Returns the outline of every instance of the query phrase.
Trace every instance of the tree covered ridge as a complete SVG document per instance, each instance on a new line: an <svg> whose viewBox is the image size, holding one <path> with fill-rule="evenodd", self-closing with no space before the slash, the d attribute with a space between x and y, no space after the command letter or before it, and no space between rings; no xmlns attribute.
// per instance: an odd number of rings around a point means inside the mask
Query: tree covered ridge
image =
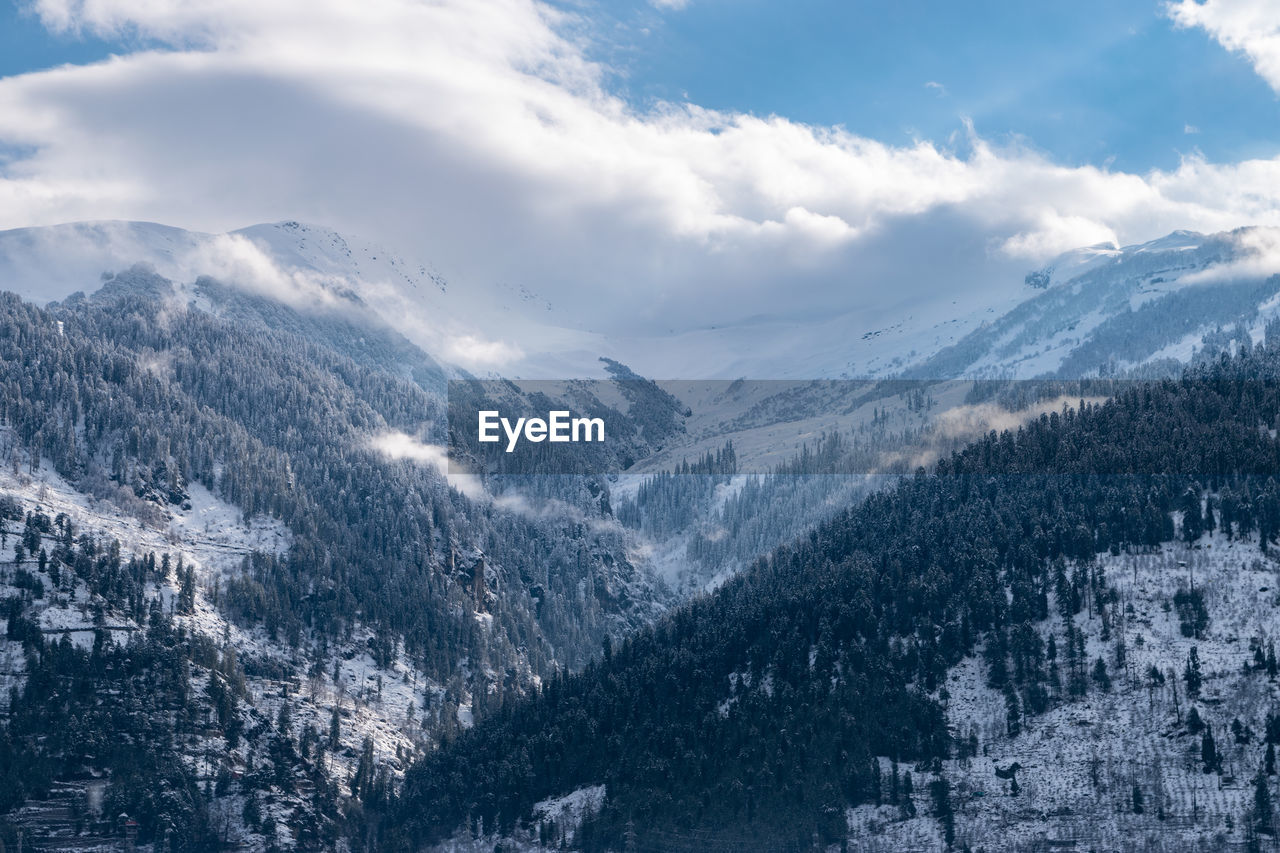
<svg viewBox="0 0 1280 853"><path fill-rule="evenodd" d="M342 642L358 624L376 630L375 658L385 662L399 649L425 674L443 684L456 679L459 660L471 659L476 683L456 687L499 701L534 673L585 661L605 634L649 618L631 595L631 584L644 582L624 557L620 540L587 525L497 512L454 491L434 469L384 458L369 443L380 431L444 431L442 399L401 376L353 361L338 348L240 316L228 320L181 304L167 281L134 269L94 296L44 310L0 294L0 416L13 431L24 458L45 459L81 489L113 500L135 515L157 517L169 498L180 498L185 483L199 482L249 515L268 514L284 520L294 537L287 555L258 559L225 593L223 605L238 621L265 624L273 637L293 646ZM480 553L494 580L479 601L473 576ZM486 634L473 616L477 609L493 612L495 630ZM497 687L484 680L487 666L498 672ZM520 673L511 663L523 660L529 669Z"/></svg>
<svg viewBox="0 0 1280 853"><path fill-rule="evenodd" d="M430 438L445 427L442 399L393 368L401 343L362 341L364 349L326 338L343 323L273 322L251 311L216 314L185 304L168 282L137 268L118 276L98 293L42 309L0 293L0 446L13 470L51 465L75 488L163 530L167 508L183 502L197 482L245 514L279 517L293 534L287 554L249 554L239 571L215 583L178 566L176 600L181 618L197 591L241 627L263 629L289 666L273 658L269 679L321 678L342 660L366 652L382 667L402 663L415 668L416 718L427 732L458 726L464 704L477 719L516 696L540 673L579 666L600 648L601 637L649 620L662 596L627 560L620 535L590 521L507 513L458 493L432 468L383 457L370 440L389 429ZM171 625L157 602L175 576L144 555L121 558L119 543L53 543L56 524L17 551L9 578L20 593L4 601L9 640L22 644L27 662L0 736L0 812L13 808L70 775L107 771L110 800L141 822L143 839L179 823L188 828L185 849L215 843L208 817L233 798L310 797L294 835L314 845L348 831L353 847L367 850L362 813L375 825L392 783L367 749L355 780L330 779L314 734L285 724L264 728L243 688L214 696L223 679L243 681L233 642ZM128 638L103 630L93 652L78 651L35 629L47 589L62 599L78 584L101 599L111 617L132 619L139 627ZM201 792L179 749L217 705L217 725L208 736L226 744L225 769L238 742L254 758L254 773ZM269 821L257 815L244 824L269 836ZM160 707L144 701L149 679ZM99 701L94 689L112 690L110 702Z"/></svg>
<svg viewBox="0 0 1280 853"><path fill-rule="evenodd" d="M1257 535L1264 550L1280 533L1280 447L1270 431L1280 407L1280 347L1270 344L1188 371L1183 379L1133 386L1103 404L1084 403L983 440L853 508L613 649L580 674L549 679L537 696L511 706L427 756L406 778L401 805L407 844L438 839L466 823L509 829L539 800L595 783L608 786L603 810L584 824L577 840L588 849L620 844L630 831L653 840L751 836L773 846L808 847L814 832L831 841L842 837L844 806L879 798L882 775L872 756L929 761L952 748L936 697L948 667L987 642L992 683L1007 683L1018 713L1042 711L1056 697L1034 625L1048 617L1051 595L1072 615L1094 595L1105 606L1106 580L1090 570L1065 571L1064 560L1087 566L1099 551L1149 548L1174 537L1173 511L1183 510L1188 538L1218 522L1234 535ZM1205 489L1212 493L1205 518L1198 518Z"/></svg>

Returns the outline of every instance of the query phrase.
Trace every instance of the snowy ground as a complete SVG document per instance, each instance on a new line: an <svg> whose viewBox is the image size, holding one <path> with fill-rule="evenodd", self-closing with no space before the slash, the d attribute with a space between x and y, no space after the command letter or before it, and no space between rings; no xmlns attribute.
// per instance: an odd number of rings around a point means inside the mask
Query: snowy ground
<svg viewBox="0 0 1280 853"><path fill-rule="evenodd" d="M1075 619L1087 636L1088 662L1104 657L1113 680L1112 690L1103 693L1092 684L1088 695L1026 720L1021 735L1008 737L1004 696L986 685L986 670L980 658L969 658L953 670L947 685L947 715L958 738L976 730L980 745L978 757L944 762L956 813L956 844L989 850L1044 849L1073 845L1078 849L1119 850L1135 849L1172 850L1233 849L1243 843L1243 828L1265 747L1262 738L1267 711L1280 710L1280 686L1260 672L1243 670L1253 659L1253 641L1266 645L1280 634L1279 564L1261 555L1256 542L1232 542L1219 535L1202 539L1194 548L1172 543L1152 555L1099 556L1109 582L1119 593L1118 618L1110 642L1101 641L1101 619L1084 610ZM935 775L922 770L913 774L917 817L902 821L898 807L861 807L850 811L850 825L859 850L934 850L943 845L939 821L931 815L928 785ZM1172 601L1175 591L1192 583L1205 592L1211 625L1201 639L1183 637ZM1200 758L1201 736L1187 733L1185 723L1192 704L1213 730L1223 772L1205 774ZM1197 647L1205 680L1199 700L1188 700L1182 674L1191 646ZM994 771L1019 762L1017 797ZM1228 726L1236 717L1253 731L1249 744L1236 744ZM1128 665L1119 671L1113 665L1116 634L1124 632ZM1153 664L1167 676L1165 685L1151 689L1146 674ZM1061 649L1064 623L1056 614L1041 631L1054 631ZM1133 786L1143 789L1144 814L1132 812Z"/></svg>
<svg viewBox="0 0 1280 853"><path fill-rule="evenodd" d="M533 820L528 828L517 829L514 836L505 836L492 832L476 833L472 830L463 829L433 849L438 853L487 853L499 849L513 853L549 853L556 850L568 849L583 818L599 810L606 798L606 788L603 784L578 789L562 796L541 800L532 807ZM545 824L554 828L554 837L547 846L538 841L539 829Z"/></svg>
<svg viewBox="0 0 1280 853"><path fill-rule="evenodd" d="M167 507L168 523L147 525L123 514L113 505L77 491L45 462L33 473L26 467L0 469L0 493L16 497L25 512L38 510L53 518L64 512L74 524L77 536L87 533L106 541L119 540L123 559L147 553L168 554L195 568L198 581L194 613L174 618L220 643L226 640L243 660L247 655L284 662L299 676L284 682L261 678L248 678L250 727L258 720L273 723L286 696L292 707L294 730L299 733L308 725L327 735L335 705L341 716L341 747L328 754L328 771L342 783L353 774L365 737L372 739L377 760L399 774L426 740L429 730L422 712L425 697L440 697L442 690L400 659L387 668L379 668L366 651L369 631L356 631L346 647L334 650L340 663L336 681L331 662L326 661L321 676L305 678L310 665L306 652L269 639L262 629L247 630L227 621L209 601L213 583L240 572L242 558L254 550L281 554L290 544L289 532L276 520L258 517L245 522L242 513L197 484L190 487L190 508ZM58 592L47 575L43 580L51 593L35 602L42 628L70 630L72 641L87 647L93 643L93 632L75 630L93 627L92 604L84 584ZM185 758L200 776L213 775L217 766L208 756L243 764L243 742L237 753L227 755L222 737L192 737L185 745ZM244 833L240 818L243 797L230 797L215 801L215 826L227 825L229 836L256 850L262 840ZM0 638L0 697L8 697L10 687L22 684L23 664L22 644ZM278 842L288 848L291 838L287 827L291 803L282 798L264 808L264 814L277 812ZM0 550L0 565L12 564L16 524L10 521L9 544ZM106 625L137 628L124 614L107 612ZM177 594L173 579L157 591L169 607ZM207 689L208 673L193 672L199 689ZM0 582L0 598L19 592L8 583ZM34 562L28 559L23 568L39 575Z"/></svg>

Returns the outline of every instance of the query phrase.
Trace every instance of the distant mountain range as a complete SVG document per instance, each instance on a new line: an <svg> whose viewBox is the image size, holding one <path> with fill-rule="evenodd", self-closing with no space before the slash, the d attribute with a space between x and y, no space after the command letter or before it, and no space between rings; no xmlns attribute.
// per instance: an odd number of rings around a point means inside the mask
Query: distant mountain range
<svg viewBox="0 0 1280 853"><path fill-rule="evenodd" d="M297 307L341 312L388 324L450 369L481 376L560 377L605 375L598 357L616 358L646 376L673 378L986 378L1079 377L1189 359L1195 351L1247 334L1256 339L1278 309L1273 273L1280 268L1280 237L1274 229L1250 228L1210 235L1181 231L1135 246L1101 245L1070 251L1018 282L999 283L981 294L943 294L884 325L868 326L858 305L808 322L763 317L723 326L711 325L658 338L609 335L572 326L558 307L522 285L447 281L430 263L325 228L294 222L257 225L224 234L208 234L141 222L89 222L0 232L0 287L40 304L97 289L110 274L140 263L180 284L192 285L202 276Z"/></svg>

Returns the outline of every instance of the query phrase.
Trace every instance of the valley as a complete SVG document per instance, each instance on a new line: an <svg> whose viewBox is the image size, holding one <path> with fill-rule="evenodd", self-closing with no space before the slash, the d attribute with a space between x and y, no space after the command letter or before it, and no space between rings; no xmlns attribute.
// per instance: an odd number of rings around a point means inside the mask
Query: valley
<svg viewBox="0 0 1280 853"><path fill-rule="evenodd" d="M427 285L442 328L465 329L466 307L428 266L304 225L249 228L227 241L152 227L88 225L94 254L40 288L22 270L59 269L31 246L59 245L66 232L0 234L0 264L43 309L9 297L3 362L9 374L0 492L11 499L6 532L28 544L7 553L5 687L27 694L50 667L120 679L104 704L77 692L44 713L114 715L158 745L137 757L68 739L55 749L14 741L15 766L26 767L10 829L38 824L44 795L102 785L106 805L85 803L79 838L119 834L106 817L117 806L145 817L139 843L162 843L165 825L249 850L394 847L416 837L459 849L579 847L604 850L619 840L668 849L710 838L699 822L729 802L628 828L618 812L636 790L592 772L564 777L519 811L474 815L462 833L419 833L423 769L595 672L709 607L771 608L773 567L868 501L874 505L976 441L1086 413L1148 382L1268 350L1277 306L1273 280L1243 273L1238 285L1211 284L1249 258L1249 235L1189 236L1059 261L1007 313L938 339L879 377L649 380L607 347L587 358L557 353L583 379L479 381L437 341L430 350L390 305ZM991 687L984 630L954 622L971 604L936 616L964 635L932 662L912 661L927 638L920 625L890 639L884 666L918 668L919 693L881 697L921 723L919 732L870 735L895 750L859 750L809 834L870 849L932 849L948 839L970 848L1109 843L1138 831L1189 846L1245 843L1251 824L1249 774L1269 710L1270 682L1231 657L1271 639L1270 598L1249 597L1247 586L1275 573L1255 538L1215 535L1189 548L1155 541L1075 563L1107 597L1096 614L1088 594L1071 620L1081 659L1113 667L1108 689L1040 688L1011 730L1008 692ZM563 399L567 410L604 413L630 438L573 473L451 472L443 432L448 396L458 384L518 415ZM1200 649L1209 731L1240 718L1251 739L1222 744L1223 765L1207 774L1185 760L1204 732L1181 729L1190 702L1168 675L1158 689L1142 669L1177 670L1189 649L1168 606L1183 562L1196 567L1211 616ZM740 659L719 697L721 737L736 738L737 708L782 726L777 666L788 666L794 637L762 660ZM161 660L181 662L161 711L122 710ZM191 794L161 809L124 780L158 772ZM836 715L798 669L786 676L797 695ZM843 725L837 715L804 731L811 750ZM839 701L858 707L868 684L837 679ZM1062 645L1066 622L1047 618L1033 630ZM713 831L716 845L746 844L723 824ZM116 270L86 284L85 271L110 259ZM750 794L747 816L779 805ZM1126 663L1116 664L1116 636L1125 636ZM253 257L256 280L232 262ZM908 324L862 340L884 343ZM945 780L951 813L935 802ZM1064 731L1079 749L1059 752ZM992 774L1018 763L1009 781Z"/></svg>

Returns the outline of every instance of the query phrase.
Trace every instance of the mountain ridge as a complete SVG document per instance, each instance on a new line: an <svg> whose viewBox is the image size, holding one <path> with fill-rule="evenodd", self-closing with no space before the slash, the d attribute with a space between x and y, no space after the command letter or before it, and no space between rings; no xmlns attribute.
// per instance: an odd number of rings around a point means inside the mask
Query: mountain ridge
<svg viewBox="0 0 1280 853"><path fill-rule="evenodd" d="M1256 226L1208 235L1179 230L1151 241L1119 247L1102 244L1064 253L1027 276L1027 283L1011 281L966 298L938 298L878 325L868 326L854 305L805 321L763 316L730 324L705 323L658 338L599 333L566 325L557 308L520 285L452 283L427 263L324 227L291 221L254 225L221 234L184 231L164 224L117 222L77 223L0 232L0 285L42 303L101 286L101 275L143 262L184 286L204 276L302 308L362 311L399 331L443 364L479 375L533 378L601 377L598 356L614 357L649 376L673 378L884 378L897 375L933 379L1049 376L1072 362L1073 352L1090 347L1090 336L1106 321L1121 323L1126 309L1135 313L1190 286L1207 286L1216 270L1224 281L1265 279L1280 268L1274 249L1277 231ZM1236 300L1172 340L1162 338L1124 361L1129 368L1172 354L1182 362L1218 327L1246 323L1254 337L1275 307ZM1100 359L1077 356L1087 374L1100 369Z"/></svg>

